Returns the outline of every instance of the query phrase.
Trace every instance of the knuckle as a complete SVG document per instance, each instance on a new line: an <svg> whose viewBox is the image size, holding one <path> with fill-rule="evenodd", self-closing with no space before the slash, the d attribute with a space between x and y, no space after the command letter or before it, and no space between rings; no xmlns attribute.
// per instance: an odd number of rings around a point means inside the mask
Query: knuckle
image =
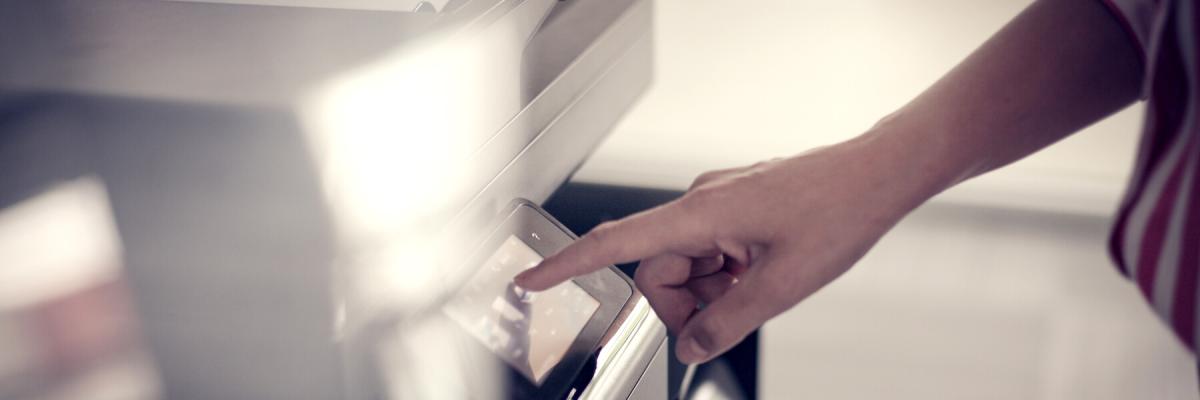
<svg viewBox="0 0 1200 400"><path fill-rule="evenodd" d="M691 184L690 188L694 189L699 187L707 183L716 179L721 175L715 171L711 171L700 174L696 177Z"/></svg>
<svg viewBox="0 0 1200 400"><path fill-rule="evenodd" d="M678 228L694 241L706 241L712 238L719 227L720 213L714 213L714 204L712 198L704 194L698 195L687 194L676 201L674 213L677 220ZM700 243L691 243L698 245Z"/></svg>
<svg viewBox="0 0 1200 400"><path fill-rule="evenodd" d="M656 285L659 278L653 268L644 268L640 264L634 273L634 282L637 287L644 292Z"/></svg>
<svg viewBox="0 0 1200 400"><path fill-rule="evenodd" d="M679 205L684 211L697 212L709 206L717 196L717 188L713 186L704 186L695 189L687 193L679 199Z"/></svg>
<svg viewBox="0 0 1200 400"><path fill-rule="evenodd" d="M728 206L732 200L727 192L729 188L724 184L719 185L708 185L687 193L678 200L680 210L684 217L693 220L711 220L715 218L719 218L723 207Z"/></svg>
<svg viewBox="0 0 1200 400"><path fill-rule="evenodd" d="M783 161L785 159L782 157L773 157L773 158L762 160L753 164L751 168L761 168L777 164Z"/></svg>
<svg viewBox="0 0 1200 400"><path fill-rule="evenodd" d="M607 221L598 225L590 231L587 235L593 242L600 243L605 243L612 239L612 236L617 225L615 221Z"/></svg>

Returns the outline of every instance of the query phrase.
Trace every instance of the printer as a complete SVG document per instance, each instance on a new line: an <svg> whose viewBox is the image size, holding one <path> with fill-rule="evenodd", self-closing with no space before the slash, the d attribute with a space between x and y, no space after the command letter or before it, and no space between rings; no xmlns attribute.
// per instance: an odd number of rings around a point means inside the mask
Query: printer
<svg viewBox="0 0 1200 400"><path fill-rule="evenodd" d="M490 355L472 350L438 318L479 266L470 262L519 198L535 207L565 182L651 82L652 74L651 4L650 0L48 0L0 5L0 144L27 155L0 160L0 170L20 171L19 179L0 179L0 193L16 198L64 179L89 175L103 183L120 237L124 271L165 399L508 398L502 363L480 362ZM636 292L604 331L603 342L564 398L666 398L666 330Z"/></svg>

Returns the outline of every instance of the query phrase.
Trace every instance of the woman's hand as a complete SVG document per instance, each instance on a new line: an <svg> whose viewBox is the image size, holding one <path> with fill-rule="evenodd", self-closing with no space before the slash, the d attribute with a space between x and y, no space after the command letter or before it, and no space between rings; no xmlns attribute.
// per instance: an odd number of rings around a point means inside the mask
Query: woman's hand
<svg viewBox="0 0 1200 400"><path fill-rule="evenodd" d="M915 172L895 169L901 165L876 156L897 153L875 150L881 142L871 135L790 158L763 162L748 167L709 172L700 176L684 196L665 205L619 220L602 224L573 244L516 278L518 284L531 290L544 290L565 280L612 264L642 260L634 281L672 333L679 334L678 356L684 363L701 363L723 353L771 318L788 309L850 268L893 224L925 197L914 191L922 186L906 179Z"/></svg>

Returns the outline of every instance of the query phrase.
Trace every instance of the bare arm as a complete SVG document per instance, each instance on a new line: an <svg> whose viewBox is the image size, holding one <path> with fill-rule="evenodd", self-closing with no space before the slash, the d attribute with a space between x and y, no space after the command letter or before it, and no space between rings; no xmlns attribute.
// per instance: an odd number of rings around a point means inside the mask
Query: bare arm
<svg viewBox="0 0 1200 400"><path fill-rule="evenodd" d="M703 362L727 350L764 322L791 307L847 270L892 226L915 207L946 188L1026 156L1135 101L1142 72L1139 57L1131 39L1099 0L1038 0L924 93L856 139L792 157L701 175L683 198L651 210L604 225L516 279L520 286L540 290L610 264L642 260L635 281L668 327L679 335L678 357L686 363Z"/></svg>
<svg viewBox="0 0 1200 400"><path fill-rule="evenodd" d="M1139 55L1133 41L1099 0L1044 0L1035 2L960 64L914 100L879 123L871 140L887 141L889 145L906 145L905 156L923 158L920 171L934 175L930 190L937 191L1020 159L1105 117L1133 102L1137 97L1143 73Z"/></svg>

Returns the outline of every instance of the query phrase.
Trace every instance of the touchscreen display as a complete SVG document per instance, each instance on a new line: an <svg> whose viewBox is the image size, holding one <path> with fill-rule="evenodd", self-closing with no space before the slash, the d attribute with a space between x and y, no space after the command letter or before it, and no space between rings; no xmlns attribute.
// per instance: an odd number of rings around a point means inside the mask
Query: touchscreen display
<svg viewBox="0 0 1200 400"><path fill-rule="evenodd" d="M561 359L599 307L599 302L570 280L543 292L527 292L514 285L511 280L518 273L539 263L543 258L518 238L510 235L487 259L455 299L446 305L444 312L510 365L536 384L541 384L546 375Z"/></svg>

